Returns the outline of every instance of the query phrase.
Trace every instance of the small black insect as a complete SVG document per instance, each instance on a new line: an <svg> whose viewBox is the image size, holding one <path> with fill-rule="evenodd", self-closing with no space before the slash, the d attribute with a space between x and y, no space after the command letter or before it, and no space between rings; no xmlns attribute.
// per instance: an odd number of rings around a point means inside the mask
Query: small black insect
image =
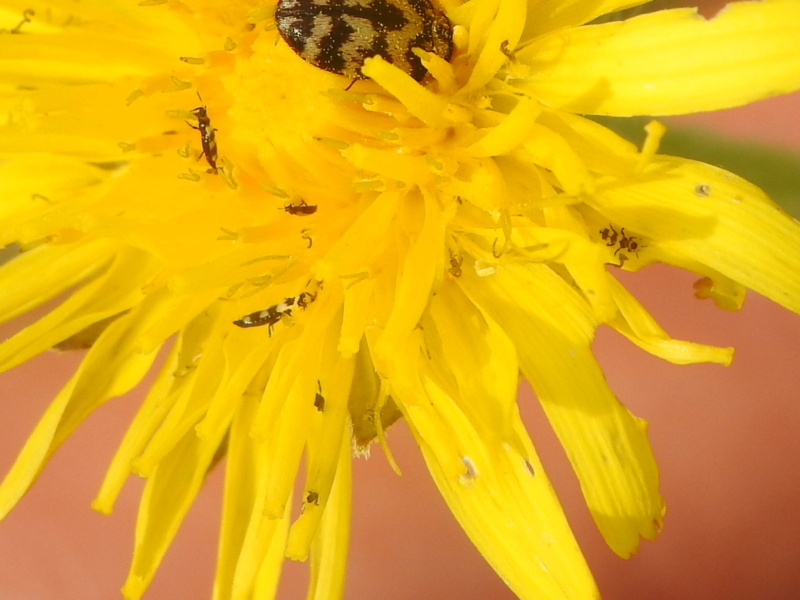
<svg viewBox="0 0 800 600"><path fill-rule="evenodd" d="M322 393L321 383L318 379L318 392L315 393L315 397L314 404L315 408L320 412L324 412L325 406L325 399Z"/></svg>
<svg viewBox="0 0 800 600"><path fill-rule="evenodd" d="M204 156L210 167L208 173L218 174L217 162L218 158L218 153L215 135L216 129L211 126L211 122L207 112L207 106L199 106L190 112L197 118L198 126L187 122L192 128L200 131L201 135L201 140L202 152L198 158L198 160Z"/></svg>
<svg viewBox="0 0 800 600"><path fill-rule="evenodd" d="M311 302L315 300L318 295L308 292L303 292L297 296L285 298L282 302L264 309L250 313L234 321L233 324L239 327L246 328L268 325L268 335L271 336L274 326L278 323L285 317L291 317L295 306L305 310Z"/></svg>
<svg viewBox="0 0 800 600"><path fill-rule="evenodd" d="M285 316L291 316L292 308L284 302L271 306L266 309L247 314L232 323L243 328L257 327L267 325L268 327L268 334L271 335L274 326ZM289 299L294 301L294 298Z"/></svg>
<svg viewBox="0 0 800 600"><path fill-rule="evenodd" d="M640 246L639 242L636 241L638 238L634 236L626 236L624 227L621 230L621 236L619 242L619 248L615 251L615 255L619 251L624 249L634 253L638 256L638 251L641 246Z"/></svg>
<svg viewBox="0 0 800 600"><path fill-rule="evenodd" d="M309 292L303 292L295 299L297 306L305 310L309 304L316 300L317 295Z"/></svg>
<svg viewBox="0 0 800 600"><path fill-rule="evenodd" d="M625 232L625 228L621 228L620 232L616 231L613 226L609 225L610 226L600 231L601 236L608 247L618 246L615 250L613 255L619 254L621 260L620 267L628 257L620 251L624 250L634 253L638 256L639 249L644 247L636 240L640 239L636 236L628 236Z"/></svg>
<svg viewBox="0 0 800 600"><path fill-rule="evenodd" d="M616 245L619 234L614 230L613 226L609 226L609 227L599 231L601 235L603 240L607 242L607 246L611 247Z"/></svg>
<svg viewBox="0 0 800 600"><path fill-rule="evenodd" d="M462 276L462 267L463 257L460 255L450 255L450 267L448 270L450 274L454 277L458 278Z"/></svg>
<svg viewBox="0 0 800 600"><path fill-rule="evenodd" d="M306 201L301 199L300 204L289 204L284 207L284 209L287 213L298 216L307 216L313 214L317 211L317 205L310 205L306 203Z"/></svg>
<svg viewBox="0 0 800 600"><path fill-rule="evenodd" d="M453 50L452 25L444 13L429 0L280 0L277 5L275 19L279 33L293 51L306 61L321 69L356 79L366 78L360 71L366 58L378 55L420 81L427 71L412 49L416 47L450 61Z"/></svg>

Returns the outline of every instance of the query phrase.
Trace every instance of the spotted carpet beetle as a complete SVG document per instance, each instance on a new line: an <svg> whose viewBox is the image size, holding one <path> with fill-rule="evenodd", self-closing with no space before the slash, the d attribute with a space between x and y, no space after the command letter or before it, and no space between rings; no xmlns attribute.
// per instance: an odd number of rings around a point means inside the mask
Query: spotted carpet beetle
<svg viewBox="0 0 800 600"><path fill-rule="evenodd" d="M450 60L453 50L452 25L444 13L429 0L279 0L274 17L279 32L291 49L306 61L321 69L356 79L366 78L360 71L366 58L378 55L420 81L428 72L411 49L418 48L430 52L446 60Z"/></svg>

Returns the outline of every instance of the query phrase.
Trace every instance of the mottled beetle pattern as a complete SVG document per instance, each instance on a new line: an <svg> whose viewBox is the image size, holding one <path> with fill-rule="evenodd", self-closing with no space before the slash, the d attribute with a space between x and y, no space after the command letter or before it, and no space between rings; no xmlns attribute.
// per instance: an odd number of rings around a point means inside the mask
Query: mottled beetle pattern
<svg viewBox="0 0 800 600"><path fill-rule="evenodd" d="M428 0L280 0L276 8L275 17L278 30L290 48L306 61L321 69L356 79L366 78L361 71L365 59L377 55L401 69L419 82L428 72L411 49L418 48L433 53L446 60L450 59L453 51L452 25L443 12Z"/></svg>

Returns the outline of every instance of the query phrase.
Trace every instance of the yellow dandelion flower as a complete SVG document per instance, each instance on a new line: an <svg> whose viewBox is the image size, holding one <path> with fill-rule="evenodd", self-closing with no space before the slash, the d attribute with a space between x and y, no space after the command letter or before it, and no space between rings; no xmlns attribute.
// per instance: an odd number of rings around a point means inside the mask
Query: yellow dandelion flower
<svg viewBox="0 0 800 600"><path fill-rule="evenodd" d="M2 98L0 244L20 250L0 271L0 313L6 321L49 302L50 311L0 345L1 369L13 367L50 348L87 350L80 367L50 405L0 487L0 516L19 501L55 450L95 408L133 388L153 368L158 374L109 467L93 507L109 513L129 473L146 478L124 598L140 599L210 469L224 456L225 489L214 599L273 598L283 560L310 560L310 598L341 597L347 544L351 458L379 440L391 462L385 430L401 416L411 429L439 490L463 529L503 580L522 598L597 598L597 590L518 413L516 394L520 373L530 382L576 473L590 511L610 548L624 558L659 531L664 510L644 422L630 414L612 394L589 348L596 328L606 323L646 351L675 363L730 362L732 351L672 339L613 275L616 268L634 271L658 261L699 273L698 295L738 309L748 287L800 313L800 227L754 186L718 168L656 153L663 127L654 122L642 151L582 115L682 114L732 106L800 88L800 4L793 0L736 3L708 21L687 8L587 26L597 16L642 3L635 0L445 0L441 7L390 0L382 10L401 11L387 34L370 0L326 14L314 0L287 0L276 21L276 3L251 0L1 0Z"/></svg>

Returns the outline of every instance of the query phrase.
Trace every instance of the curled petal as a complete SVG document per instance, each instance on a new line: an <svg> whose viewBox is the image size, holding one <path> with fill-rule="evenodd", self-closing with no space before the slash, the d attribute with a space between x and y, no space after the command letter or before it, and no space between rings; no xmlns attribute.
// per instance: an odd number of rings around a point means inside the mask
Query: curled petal
<svg viewBox="0 0 800 600"><path fill-rule="evenodd" d="M705 164L678 158L661 156L655 159L639 179L622 184L600 185L591 202L600 211L616 222L624 224L654 243L647 251L652 252L661 260L706 275L705 269L710 269L759 293L795 312L800 312L800 224L781 210L758 188L727 171Z"/></svg>

